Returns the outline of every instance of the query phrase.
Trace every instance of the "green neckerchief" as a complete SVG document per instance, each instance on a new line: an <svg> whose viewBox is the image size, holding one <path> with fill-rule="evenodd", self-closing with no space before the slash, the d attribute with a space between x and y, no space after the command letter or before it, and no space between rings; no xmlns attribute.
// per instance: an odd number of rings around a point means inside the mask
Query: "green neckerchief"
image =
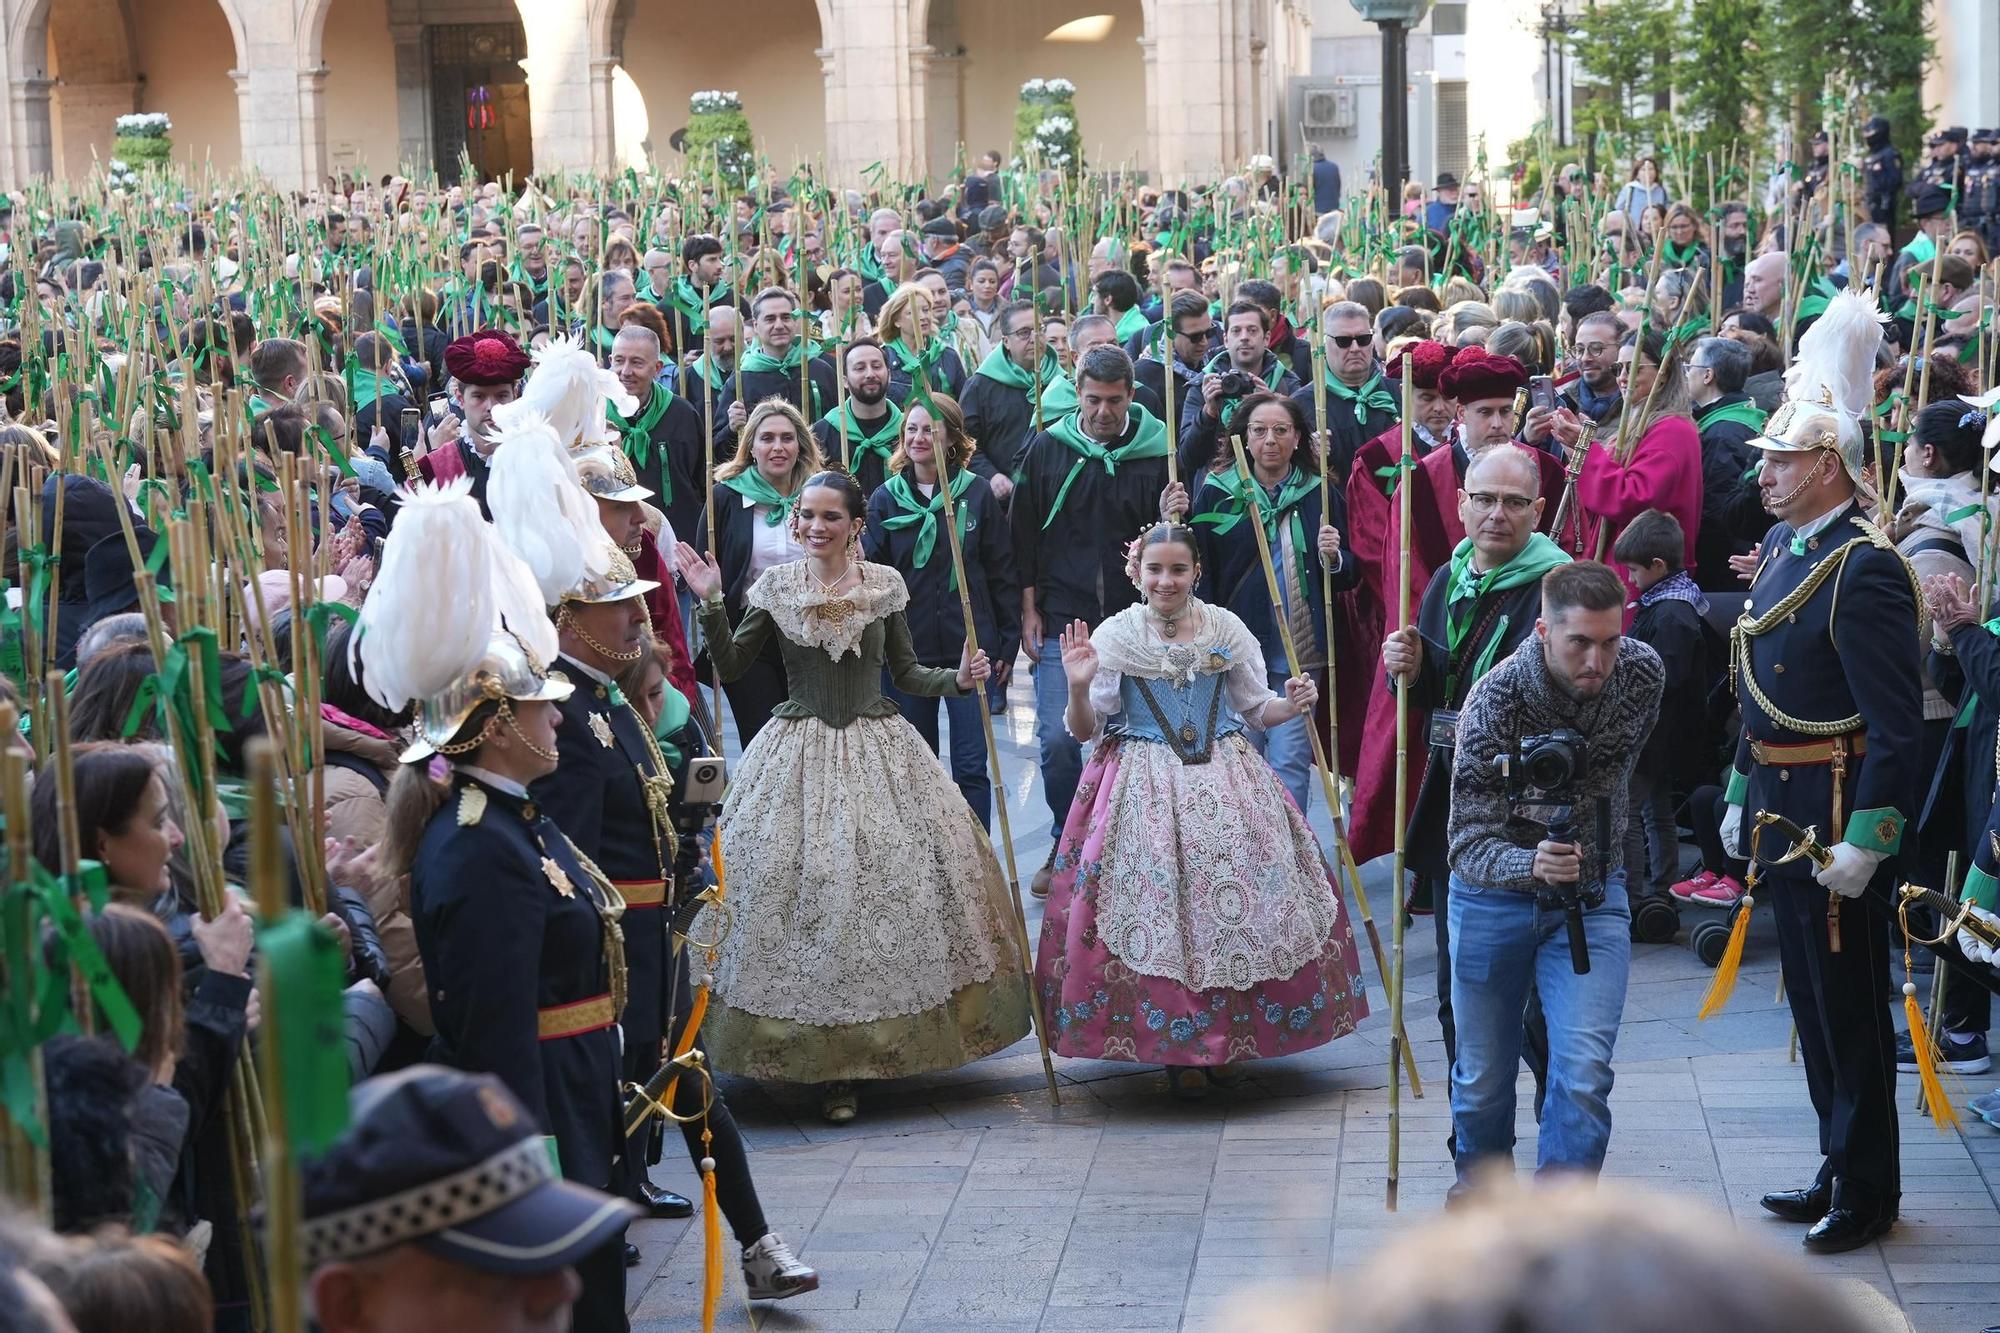
<svg viewBox="0 0 2000 1333"><path fill-rule="evenodd" d="M850 397L842 406L824 419L834 432L836 440L845 439L851 455L873 453L886 462L892 454L902 426L904 413L891 399L884 399L890 411L881 425L872 431L862 426L853 413L853 401Z"/></svg>
<svg viewBox="0 0 2000 1333"><path fill-rule="evenodd" d="M928 501L920 500L907 472L889 476L884 486L898 507L898 513L882 522L885 529L898 530L913 527L918 529L912 564L917 569L925 568L934 552L939 530L937 516L942 513L943 499L941 491L934 490ZM973 477L968 469L960 468L952 478L951 491L961 543L967 531L969 510L960 502ZM956 567L949 577L949 590L957 591Z"/></svg>
<svg viewBox="0 0 2000 1333"><path fill-rule="evenodd" d="M1474 543L1470 537L1463 539L1455 549L1449 565L1450 577L1446 603L1447 657L1456 658L1461 643L1472 627L1478 602L1488 595L1535 583L1551 568L1571 561L1571 557L1543 533L1536 532L1516 557L1498 568L1482 573L1473 570ZM1506 630L1506 617L1502 617L1477 658L1470 665L1470 675L1476 681L1490 669ZM1448 675L1444 686L1447 700L1456 698L1456 675Z"/></svg>
<svg viewBox="0 0 2000 1333"><path fill-rule="evenodd" d="M1274 501L1263 483L1252 477L1247 487L1240 472L1226 468L1211 471L1204 480L1204 488L1215 488L1231 499L1231 505L1195 515L1191 522L1211 526L1219 537L1237 528L1253 502L1262 516L1267 542L1275 559L1282 551L1279 524L1284 519L1300 569L1300 589L1308 587L1309 550L1303 522L1297 507L1300 501L1318 490L1319 478L1293 467L1280 485Z"/></svg>
<svg viewBox="0 0 2000 1333"><path fill-rule="evenodd" d="M1736 422L1761 433L1768 415L1756 407L1754 401L1746 398L1735 403L1716 403L1705 409L1697 409L1695 419L1698 432L1704 432L1712 425L1724 422Z"/></svg>
<svg viewBox="0 0 2000 1333"><path fill-rule="evenodd" d="M358 412L372 405L381 399L397 394L400 390L393 378L357 365L351 373L351 412Z"/></svg>
<svg viewBox="0 0 2000 1333"><path fill-rule="evenodd" d="M748 373L782 373L791 378L797 378L808 355L808 340L798 337L790 346L782 359L772 357L759 343L753 343L749 351L739 358L736 374L740 385L742 376ZM809 394L809 402L802 405L809 419L816 419L821 415L819 386L807 371L805 377Z"/></svg>
<svg viewBox="0 0 2000 1333"><path fill-rule="evenodd" d="M899 368L907 372L914 386L927 383L934 392L943 388L938 379L937 366L949 346L947 339L941 336L933 336L921 351L913 350L902 337L887 342L885 350L892 354L892 368Z"/></svg>
<svg viewBox="0 0 2000 1333"><path fill-rule="evenodd" d="M860 247L855 253L853 267L867 280L882 283L886 276L878 253L872 243Z"/></svg>
<svg viewBox="0 0 2000 1333"><path fill-rule="evenodd" d="M741 473L723 480L719 484L732 490L752 503L769 506L764 521L771 526L777 526L788 520L798 498L797 492L790 496L780 495L753 465Z"/></svg>
<svg viewBox="0 0 2000 1333"><path fill-rule="evenodd" d="M595 346L604 350L608 353L615 343L615 333L600 326L591 329L591 339Z"/></svg>
<svg viewBox="0 0 2000 1333"><path fill-rule="evenodd" d="M671 406L672 393L663 385L654 383L647 405L636 418L628 419L607 401L607 418L621 433L620 446L637 469L649 466L652 449L651 432ZM661 506L672 504L671 469L663 461Z"/></svg>
<svg viewBox="0 0 2000 1333"><path fill-rule="evenodd" d="M1357 388L1351 388L1339 381L1330 368L1325 375L1328 392L1335 398L1351 404L1357 424L1365 422L1369 409L1375 409L1387 413L1393 418L1399 418L1399 407L1395 395L1383 387L1384 377L1379 366L1365 383Z"/></svg>
<svg viewBox="0 0 2000 1333"><path fill-rule="evenodd" d="M1134 336L1145 331L1150 323L1141 308L1135 305L1117 319L1114 331L1114 336L1119 345L1123 346Z"/></svg>
<svg viewBox="0 0 2000 1333"><path fill-rule="evenodd" d="M678 768L682 757L680 749L669 740L687 724L691 714L691 706L686 696L670 682L663 682L661 710L653 725L654 736L670 769Z"/></svg>
<svg viewBox="0 0 2000 1333"><path fill-rule="evenodd" d="M1075 412L1079 404L1076 386L1069 376L1059 374L1049 382L1039 399L1044 423L1049 423Z"/></svg>
<svg viewBox="0 0 2000 1333"><path fill-rule="evenodd" d="M1168 453L1165 427L1143 407L1133 403L1128 409L1128 425L1137 426L1131 442L1110 449L1082 434L1077 413L1071 412L1048 427L1048 433L1079 456L1068 472L1052 503L1042 525L1045 531L1059 512L1073 483L1088 461L1098 461L1108 476L1115 477L1118 464L1128 461L1167 457Z"/></svg>
<svg viewBox="0 0 2000 1333"><path fill-rule="evenodd" d="M683 272L662 295L665 302L680 314L691 335L699 337L705 334L709 321L707 309L729 295L727 283L719 283L705 294L691 283Z"/></svg>
<svg viewBox="0 0 2000 1333"><path fill-rule="evenodd" d="M511 262L510 275L517 284L525 285L538 300L546 298L553 270L545 269L539 281L529 274L518 255Z"/></svg>
<svg viewBox="0 0 2000 1333"><path fill-rule="evenodd" d="M1685 268L1694 266L1702 245L1698 239L1690 242L1685 248L1679 248L1669 239L1664 239L1661 248L1662 261L1666 266L1676 268Z"/></svg>
<svg viewBox="0 0 2000 1333"><path fill-rule="evenodd" d="M1936 255L1936 243L1933 237L1920 230L1914 238L1903 249L1902 253L1911 257L1914 262L1912 267L1920 266L1929 263Z"/></svg>
<svg viewBox="0 0 2000 1333"><path fill-rule="evenodd" d="M1002 346L996 346L980 363L975 374L1023 392L1032 415L1035 392L1063 378L1054 353L1045 349L1039 375L1035 375L1013 363Z"/></svg>

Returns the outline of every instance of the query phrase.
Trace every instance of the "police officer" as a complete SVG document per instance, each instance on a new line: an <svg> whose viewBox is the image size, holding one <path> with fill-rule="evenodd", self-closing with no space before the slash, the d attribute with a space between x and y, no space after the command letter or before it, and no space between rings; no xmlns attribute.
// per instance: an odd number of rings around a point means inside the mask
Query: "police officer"
<svg viewBox="0 0 2000 1333"><path fill-rule="evenodd" d="M657 1071L689 1017L691 1004L685 969L672 969L666 915L677 848L671 805L673 778L656 741L617 678L653 650L645 595L658 585L640 578L600 525L595 534L604 575L588 573L561 596L555 615L560 652L550 674L576 686L562 704L557 732L560 760L535 785L534 794L552 818L600 868L623 902L630 997L622 1013L624 1081L641 1085ZM740 1134L724 1102L692 1077L679 1080L674 1101L691 1159L714 1158L719 1204L742 1248L746 1285L751 1300L781 1299L817 1288L817 1277L768 1226L752 1181ZM648 1208L655 1217L688 1217L691 1201L653 1185L647 1175L653 1132L650 1123L623 1143L612 1190ZM497 467L507 475L535 440L511 440ZM502 505L495 517L513 546L514 509ZM633 485L621 498L642 499L645 489ZM627 1247L625 1262L637 1263L637 1252Z"/></svg>
<svg viewBox="0 0 2000 1333"><path fill-rule="evenodd" d="M1777 920L1782 970L1819 1126L1823 1164L1808 1187L1764 1195L1763 1207L1786 1220L1810 1224L1804 1245L1823 1254L1855 1249L1887 1231L1896 1220L1900 1186L1887 931L1863 903L1864 892L1883 901L1919 799L1923 725L1918 596L1913 573L1886 536L1867 522L1855 495L1866 448L1860 422L1870 403L1866 375L1883 335L1872 295L1841 292L1802 340L1790 392L1760 439L1764 506L1780 520L1764 537L1761 560L1733 637L1744 730L1728 785L1723 843L1762 854L1766 892ZM1806 858L1768 867L1784 849L1755 834L1756 815L1767 811L1818 830L1833 859L1822 869Z"/></svg>
<svg viewBox="0 0 2000 1333"><path fill-rule="evenodd" d="M1982 128L1974 131L1971 137L1970 157L1964 172L1959 210L1962 225L1976 229L1986 243L1990 252L2000 247L2000 129Z"/></svg>
<svg viewBox="0 0 2000 1333"><path fill-rule="evenodd" d="M1958 186L1963 163L1960 152L1968 137L1965 127L1936 128L1925 137L1925 144L1929 156L1906 188L1914 198L1925 186L1937 186L1949 190Z"/></svg>
<svg viewBox="0 0 2000 1333"><path fill-rule="evenodd" d="M1891 141L1892 125L1886 117L1878 115L1871 117L1863 126L1864 144L1868 151L1862 166L1866 202L1870 220L1893 230L1896 225L1897 213L1904 186L1904 165L1900 152Z"/></svg>
<svg viewBox="0 0 2000 1333"><path fill-rule="evenodd" d="M1811 142L1812 164L1803 180L1803 193L1806 200L1815 200L1820 198L1826 186L1830 170L1830 146L1828 133L1824 128L1814 132Z"/></svg>
<svg viewBox="0 0 2000 1333"><path fill-rule="evenodd" d="M532 1113L538 1133L550 1137L563 1178L597 1190L609 1185L618 1151L618 1016L625 999L625 968L617 896L529 794L529 785L556 768L556 706L572 692L540 665L556 655L556 635L537 607L523 609L524 623L493 620L499 589L526 576L464 492L426 490L407 499L361 621L362 663L371 688L386 706L400 707L420 695L419 739L390 789L390 829L422 827L413 848L392 837L384 858L390 875L408 869L411 914L436 1028L434 1058L459 1069L496 1074ZM575 1264L582 1283L573 1325L584 1333L623 1333L625 1327L622 1224ZM433 562L439 549L455 553L452 595L440 596ZM442 779L421 762L435 757L447 761Z"/></svg>

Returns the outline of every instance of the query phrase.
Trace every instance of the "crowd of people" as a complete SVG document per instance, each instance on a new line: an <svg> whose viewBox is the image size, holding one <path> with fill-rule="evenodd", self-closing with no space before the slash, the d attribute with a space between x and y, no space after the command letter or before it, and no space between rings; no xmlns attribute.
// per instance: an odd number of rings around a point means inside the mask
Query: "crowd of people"
<svg viewBox="0 0 2000 1333"><path fill-rule="evenodd" d="M328 1333L414 1327L624 1327L632 1218L721 1215L751 1300L786 1300L820 1283L764 1214L745 1141L712 1074L806 1086L831 1124L864 1116L870 1083L956 1069L1035 1034L1043 1055L1163 1066L1170 1097L1197 1101L1244 1065L1338 1041L1384 1003L1364 982L1363 947L1390 977L1355 867L1390 854L1407 873L1385 910L1433 918L1459 1200L1513 1154L1515 1069L1534 1071L1542 1169L1594 1174L1608 1148L1614 1052L1633 945L1730 922L1727 977L1758 906L1769 903L1825 1163L1810 1183L1764 1197L1820 1253L1857 1248L1895 1225L1900 1187L1895 1068L1985 1073L2000 889L2000 637L1990 540L2000 133L1941 129L1907 188L1882 124L1853 174L1820 161L1791 188L1709 200L1647 156L1620 182L1565 166L1540 188L1442 177L1401 207L1313 168L1302 236L1267 166L1203 189L1063 183L987 162L943 192L638 180L562 190L340 181L290 200L159 177L149 198L40 190L1 208L7 609L0 654L32 796L7 808L23 901L45 902L51 976L88 975L63 1034L8 1054L46 1103L6 1095L14 1142L42 1138L45 1233L0 1233L0 1301L28 1328L245 1328L270 1290L251 1202L243 1054L275 1041L253 912L252 775L273 747L289 755L284 878L338 946L351 1121L303 1162L304 1297ZM1050 854L1016 887L993 840L1007 825L987 715L1031 706ZM1939 1011L1899 1033L1890 964L1916 941L1941 975ZM673 1125L704 1188L699 1204L651 1182ZM1901 909L1905 882L1963 904L1948 921ZM1337 847L1307 822L1331 799ZM1021 894L1046 900L1031 941ZM2000 1092L1969 1107L2000 1127Z"/></svg>

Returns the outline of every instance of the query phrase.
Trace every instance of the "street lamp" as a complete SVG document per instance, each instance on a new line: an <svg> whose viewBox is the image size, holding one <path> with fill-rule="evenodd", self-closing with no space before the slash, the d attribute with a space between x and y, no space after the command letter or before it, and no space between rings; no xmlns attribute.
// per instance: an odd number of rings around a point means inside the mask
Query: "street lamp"
<svg viewBox="0 0 2000 1333"><path fill-rule="evenodd" d="M1407 31L1424 19L1432 0L1349 0L1362 18L1381 27L1383 56L1381 132L1381 178L1392 208L1408 171L1407 64Z"/></svg>

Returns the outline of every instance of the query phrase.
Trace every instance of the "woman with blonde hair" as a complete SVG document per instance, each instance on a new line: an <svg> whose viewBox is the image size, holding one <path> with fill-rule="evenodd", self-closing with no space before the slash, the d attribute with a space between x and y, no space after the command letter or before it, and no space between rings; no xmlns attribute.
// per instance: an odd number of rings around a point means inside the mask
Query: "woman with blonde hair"
<svg viewBox="0 0 2000 1333"><path fill-rule="evenodd" d="M767 569L805 558L790 520L804 480L823 467L817 443L800 411L781 398L770 398L753 406L740 432L735 456L717 467L715 503L697 525L693 546L705 552L709 549L709 523L714 522L714 545L721 574L723 600L732 625L743 619L747 591ZM787 695L783 660L775 642L767 642L754 660L725 689L742 744L747 746Z"/></svg>
<svg viewBox="0 0 2000 1333"><path fill-rule="evenodd" d="M941 320L937 302L920 282L909 282L897 288L884 304L877 318L877 332L889 364L891 399L904 408L917 396L915 389L920 383L927 392L955 393L966 377L963 363L947 337L940 336Z"/></svg>

